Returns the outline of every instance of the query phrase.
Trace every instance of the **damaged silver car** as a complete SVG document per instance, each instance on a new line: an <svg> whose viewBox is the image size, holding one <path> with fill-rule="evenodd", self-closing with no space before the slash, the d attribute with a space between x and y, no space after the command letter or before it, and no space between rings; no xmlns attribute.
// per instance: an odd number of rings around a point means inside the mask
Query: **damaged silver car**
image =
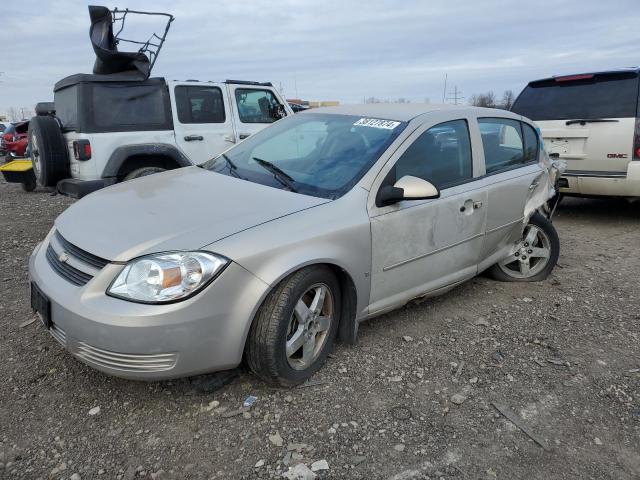
<svg viewBox="0 0 640 480"><path fill-rule="evenodd" d="M100 190L75 203L55 221L55 226L30 257L31 301L49 332L77 358L102 372L133 379L163 379L233 368L243 361L266 382L288 386L305 381L324 364L336 338L354 343L359 322L399 307L417 297L439 294L485 271L501 281L537 281L547 278L560 254L557 232L540 210L554 192L555 169L546 156L538 131L528 119L505 111L468 107L388 104L314 109L280 121L203 164L146 177Z"/></svg>

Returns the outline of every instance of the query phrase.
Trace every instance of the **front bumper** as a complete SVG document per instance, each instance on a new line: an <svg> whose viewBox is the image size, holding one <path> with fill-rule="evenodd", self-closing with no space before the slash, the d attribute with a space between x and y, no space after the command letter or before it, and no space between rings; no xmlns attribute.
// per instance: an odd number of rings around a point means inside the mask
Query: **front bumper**
<svg viewBox="0 0 640 480"><path fill-rule="evenodd" d="M147 305L134 303L107 296L105 291L124 265L108 264L84 286L78 287L65 280L50 267L45 254L47 240L33 251L29 261L30 280L36 283L51 302L52 336L77 358L94 368L114 376L139 380L157 380L180 377L233 368L241 362L245 341L252 318L261 300L268 290L268 285L237 264L231 263L218 278L195 296L184 301L165 305Z"/></svg>
<svg viewBox="0 0 640 480"><path fill-rule="evenodd" d="M570 170L565 171L562 176L559 190L561 194L592 196L607 196L640 197L640 161L631 161L628 166L626 172L589 172Z"/></svg>

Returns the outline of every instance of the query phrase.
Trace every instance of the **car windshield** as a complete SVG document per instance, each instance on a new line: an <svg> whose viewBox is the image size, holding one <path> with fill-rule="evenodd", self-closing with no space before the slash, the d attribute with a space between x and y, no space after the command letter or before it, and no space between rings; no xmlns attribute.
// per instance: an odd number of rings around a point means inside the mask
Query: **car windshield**
<svg viewBox="0 0 640 480"><path fill-rule="evenodd" d="M388 120L334 114L306 113L283 119L243 141L233 148L201 165L205 169L257 183L324 198L336 199L351 189L405 127L407 123Z"/></svg>

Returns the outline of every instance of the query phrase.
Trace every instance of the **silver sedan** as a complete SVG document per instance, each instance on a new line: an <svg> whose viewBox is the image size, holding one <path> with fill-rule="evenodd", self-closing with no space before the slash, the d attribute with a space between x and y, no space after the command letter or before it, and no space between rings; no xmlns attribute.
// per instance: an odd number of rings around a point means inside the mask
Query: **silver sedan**
<svg viewBox="0 0 640 480"><path fill-rule="evenodd" d="M202 165L166 172L119 184L87 196L64 212L30 258L31 304L55 339L80 360L110 375L147 380L185 376L235 367L244 359L257 376L272 384L291 385L304 381L322 366L336 339L354 343L360 322L401 306L414 298L439 294L485 271L501 281L536 281L546 279L557 261L560 241L552 225L539 209L554 192L550 166L537 130L529 120L509 112L468 107L389 104L316 109L283 119Z"/></svg>

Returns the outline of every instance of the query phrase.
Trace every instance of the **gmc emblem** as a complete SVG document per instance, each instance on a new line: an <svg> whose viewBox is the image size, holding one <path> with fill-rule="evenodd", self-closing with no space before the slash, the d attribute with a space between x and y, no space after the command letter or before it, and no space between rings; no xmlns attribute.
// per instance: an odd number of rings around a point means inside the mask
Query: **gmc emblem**
<svg viewBox="0 0 640 480"><path fill-rule="evenodd" d="M607 158L620 158L625 159L623 158L628 158L628 155L623 153L609 153L608 155L607 153Z"/></svg>

